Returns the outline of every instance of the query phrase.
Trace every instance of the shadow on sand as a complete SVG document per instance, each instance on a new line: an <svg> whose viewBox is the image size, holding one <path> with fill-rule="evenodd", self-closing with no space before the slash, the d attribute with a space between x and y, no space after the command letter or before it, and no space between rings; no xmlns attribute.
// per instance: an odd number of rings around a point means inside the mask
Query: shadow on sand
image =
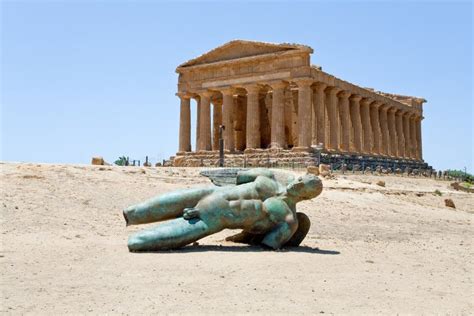
<svg viewBox="0 0 474 316"><path fill-rule="evenodd" d="M180 253L209 252L209 251L216 252L281 252L285 252L289 253L293 252L298 253L306 253L326 255L338 255L341 253L339 251L329 250L325 250L308 246L290 247L285 248L275 251L271 249L260 247L262 246L230 246L208 245L204 245L202 246L199 245L195 246L187 246L180 249L175 250L159 251L150 251L138 252L142 253L173 254Z"/></svg>

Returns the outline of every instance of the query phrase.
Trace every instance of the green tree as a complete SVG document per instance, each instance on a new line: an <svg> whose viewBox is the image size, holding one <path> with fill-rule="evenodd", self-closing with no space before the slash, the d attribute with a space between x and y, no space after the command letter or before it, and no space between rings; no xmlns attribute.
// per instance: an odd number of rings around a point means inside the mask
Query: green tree
<svg viewBox="0 0 474 316"><path fill-rule="evenodd" d="M118 158L114 163L119 166L127 166L128 164L128 162L127 157L123 156L122 156Z"/></svg>

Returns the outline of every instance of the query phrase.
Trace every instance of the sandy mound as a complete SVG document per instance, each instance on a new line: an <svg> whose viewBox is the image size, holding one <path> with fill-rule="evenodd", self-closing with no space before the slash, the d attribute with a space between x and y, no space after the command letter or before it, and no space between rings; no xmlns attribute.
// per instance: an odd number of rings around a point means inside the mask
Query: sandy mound
<svg viewBox="0 0 474 316"><path fill-rule="evenodd" d="M473 229L470 223L474 206L474 194L451 190L448 182L392 176L347 175L324 181L325 190L318 199L301 203L298 210L305 212L312 220L312 227L301 248L294 250L271 251L224 242L224 238L233 232L227 231L200 241L200 245L168 253L129 253L126 246L128 234L143 227L126 228L121 213L122 208L158 194L176 189L209 184L208 179L199 176L199 168L192 169L30 164L9 164L1 164L2 197L1 212L2 246L0 256L2 283L1 311L15 314L32 313L37 314L92 313L96 314L195 313L278 313L393 314L397 313L432 314L469 314L472 310L472 245ZM446 198L453 199L457 209L448 208L443 204ZM380 180L385 181L385 188L375 184Z"/></svg>

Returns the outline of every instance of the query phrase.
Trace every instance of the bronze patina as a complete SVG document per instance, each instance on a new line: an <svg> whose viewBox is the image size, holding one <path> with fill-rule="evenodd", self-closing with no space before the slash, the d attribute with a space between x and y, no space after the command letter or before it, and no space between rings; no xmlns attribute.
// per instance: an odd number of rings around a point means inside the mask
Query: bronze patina
<svg viewBox="0 0 474 316"><path fill-rule="evenodd" d="M242 232L226 239L231 241L252 244L258 244L275 249L287 246L298 246L307 234L311 223L305 214L296 212L296 204L301 201L314 198L322 192L322 183L318 177L308 174L296 178L290 174L266 169L251 169L225 173L227 181L214 181L220 177L210 175L214 183L226 183L225 186L213 186L175 191L161 195L139 204L127 208L123 212L127 225L133 225L165 221L157 226L133 234L128 241L129 251L151 251L177 249L225 229L242 229ZM229 181L233 176L235 180Z"/></svg>

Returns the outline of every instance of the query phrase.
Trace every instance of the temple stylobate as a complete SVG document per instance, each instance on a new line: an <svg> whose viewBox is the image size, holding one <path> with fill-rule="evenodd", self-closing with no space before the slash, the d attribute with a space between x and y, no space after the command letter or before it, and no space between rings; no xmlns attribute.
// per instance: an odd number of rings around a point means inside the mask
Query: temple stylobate
<svg viewBox="0 0 474 316"><path fill-rule="evenodd" d="M421 127L423 98L384 93L368 88L364 88L335 77L310 63L311 47L297 44L275 44L238 40L233 40L181 65L175 70L179 75L177 95L180 99L179 151L174 161L175 165L189 166L203 164L215 164L219 148L219 126L225 126L223 133L225 153L231 160L246 157L256 166L264 155L279 160L311 163L316 149L322 151L324 156L333 159L374 159L378 161L411 164L423 164ZM196 104L196 121L191 123L191 101ZM196 139L192 148L191 131L194 124Z"/></svg>

